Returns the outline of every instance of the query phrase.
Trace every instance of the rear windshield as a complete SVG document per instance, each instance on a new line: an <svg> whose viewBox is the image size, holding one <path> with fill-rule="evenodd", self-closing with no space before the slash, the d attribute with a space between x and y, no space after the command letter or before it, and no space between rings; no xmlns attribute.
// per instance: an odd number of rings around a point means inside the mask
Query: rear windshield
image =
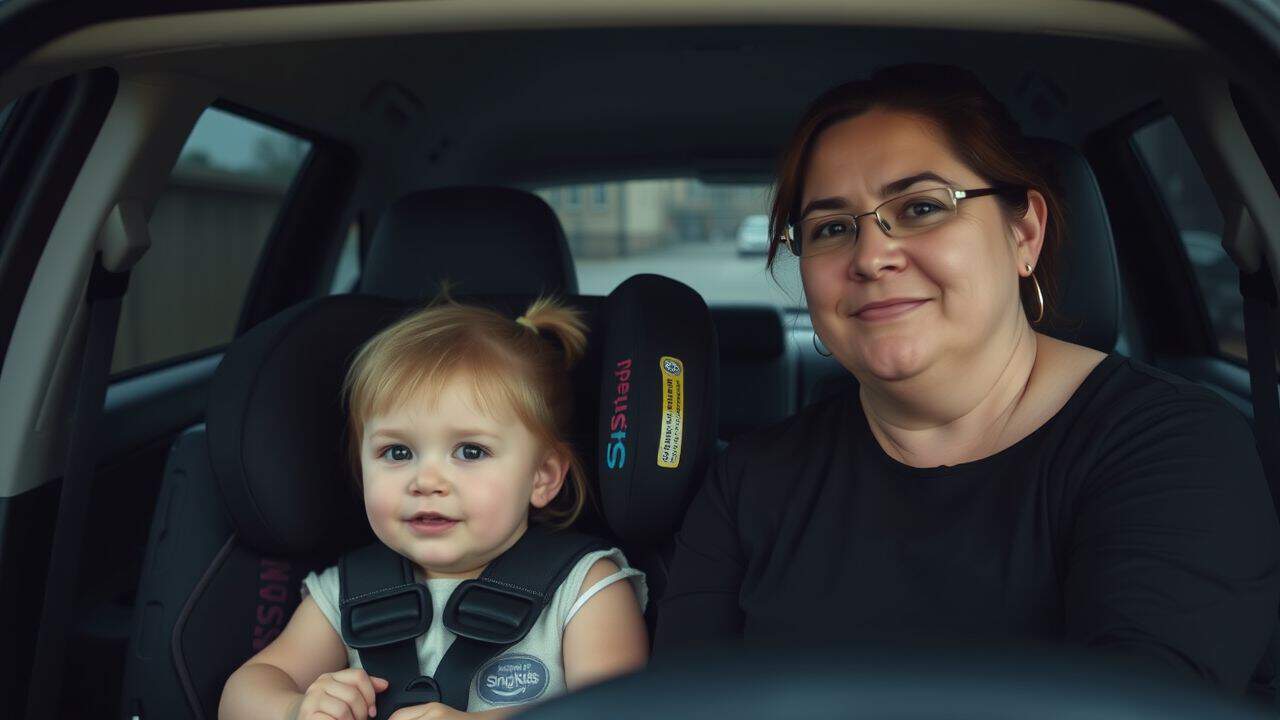
<svg viewBox="0 0 1280 720"><path fill-rule="evenodd" d="M782 307L803 307L796 264L783 250L772 277L764 267L768 241L768 213L772 187L767 184L707 184L696 179L680 178L553 186L535 190L553 208L565 230L577 270L580 293L605 295L626 279L638 273L656 273L682 281L701 293L709 304L770 304Z"/></svg>

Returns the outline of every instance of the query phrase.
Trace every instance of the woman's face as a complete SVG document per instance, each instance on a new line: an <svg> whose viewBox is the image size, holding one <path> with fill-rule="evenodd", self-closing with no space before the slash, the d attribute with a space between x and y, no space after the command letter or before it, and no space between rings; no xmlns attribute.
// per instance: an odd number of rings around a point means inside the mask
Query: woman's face
<svg viewBox="0 0 1280 720"><path fill-rule="evenodd" d="M857 240L820 255L801 257L800 268L809 311L818 335L833 355L860 379L901 380L913 377L939 363L975 355L997 337L1016 338L1018 323L1026 323L1019 300L1018 283L1026 262L1034 267L1043 235L1043 199L1033 191L1027 218L1009 223L994 196L960 201L955 219L903 240L887 237L871 216L860 218ZM869 212L888 199L907 193L947 185L959 189L978 189L990 184L954 157L940 131L926 119L904 113L875 109L827 128L813 142L800 205L802 218L847 212L853 214ZM928 173L938 177L917 179L908 185L901 181ZM817 200L823 209L807 209Z"/></svg>

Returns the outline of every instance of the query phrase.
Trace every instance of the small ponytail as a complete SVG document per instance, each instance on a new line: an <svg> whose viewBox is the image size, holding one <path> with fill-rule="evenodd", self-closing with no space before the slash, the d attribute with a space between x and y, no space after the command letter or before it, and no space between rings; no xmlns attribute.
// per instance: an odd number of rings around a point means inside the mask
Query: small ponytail
<svg viewBox="0 0 1280 720"><path fill-rule="evenodd" d="M583 355L586 345L586 326L583 320L581 311L561 304L557 299L549 297L538 297L526 310L523 315L516 319L517 323L541 334L545 331L553 335L562 347L566 368L571 367Z"/></svg>

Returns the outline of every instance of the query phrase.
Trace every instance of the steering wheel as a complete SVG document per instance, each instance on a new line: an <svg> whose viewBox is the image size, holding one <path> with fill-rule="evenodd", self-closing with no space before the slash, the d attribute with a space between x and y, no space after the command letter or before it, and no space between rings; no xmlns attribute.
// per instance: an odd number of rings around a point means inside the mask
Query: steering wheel
<svg viewBox="0 0 1280 720"><path fill-rule="evenodd" d="M775 720L781 718L892 718L896 720L959 718L1024 720L1028 718L1112 719L1223 720L1270 717L1261 707L1222 693L1204 681L1181 674L1154 672L1146 665L1065 651L1050 652L1023 648L989 647L980 650L916 650L856 651L831 648L811 650L734 650L688 656L537 705L519 715L520 719L595 720L605 718L620 720Z"/></svg>

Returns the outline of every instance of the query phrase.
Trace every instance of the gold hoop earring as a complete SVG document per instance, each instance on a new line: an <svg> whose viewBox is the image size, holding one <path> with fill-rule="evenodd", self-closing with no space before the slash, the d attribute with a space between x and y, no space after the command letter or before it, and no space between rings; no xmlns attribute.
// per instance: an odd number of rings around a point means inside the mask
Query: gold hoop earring
<svg viewBox="0 0 1280 720"><path fill-rule="evenodd" d="M812 335L812 340L815 350L820 356L825 357L830 357L833 355L829 351L824 353L819 344L819 341L816 335L816 330Z"/></svg>
<svg viewBox="0 0 1280 720"><path fill-rule="evenodd" d="M1043 318L1045 310L1045 302L1041 287L1033 272L1031 264L1024 264L1029 274L1030 279L1032 279L1036 291L1039 307L1039 311L1037 317L1030 322L1037 325Z"/></svg>

